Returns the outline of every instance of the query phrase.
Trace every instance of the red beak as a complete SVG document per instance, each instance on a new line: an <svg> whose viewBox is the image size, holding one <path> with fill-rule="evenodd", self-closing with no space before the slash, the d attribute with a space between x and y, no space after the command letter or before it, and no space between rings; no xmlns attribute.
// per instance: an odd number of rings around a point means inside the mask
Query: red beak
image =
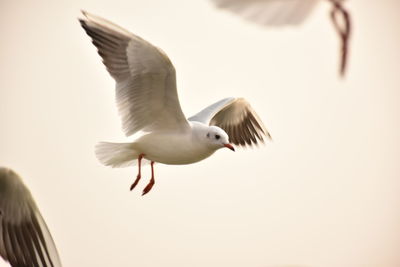
<svg viewBox="0 0 400 267"><path fill-rule="evenodd" d="M224 147L226 147L233 151L235 151L234 147L230 144L228 143L229 144L224 144Z"/></svg>

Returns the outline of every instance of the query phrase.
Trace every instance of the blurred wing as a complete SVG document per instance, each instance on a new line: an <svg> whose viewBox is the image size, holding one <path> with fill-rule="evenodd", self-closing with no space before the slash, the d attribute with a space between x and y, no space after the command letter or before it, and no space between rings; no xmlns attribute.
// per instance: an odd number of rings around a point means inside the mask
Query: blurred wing
<svg viewBox="0 0 400 267"><path fill-rule="evenodd" d="M316 4L320 0L212 0L219 8L231 11L232 12L243 17L248 20L266 26L275 26L296 25L303 22L311 12Z"/></svg>
<svg viewBox="0 0 400 267"><path fill-rule="evenodd" d="M56 267L61 265L58 253L53 240L49 231L28 189L27 189L18 175L10 169L0 168L0 255L13 266L27 266Z"/></svg>
<svg viewBox="0 0 400 267"><path fill-rule="evenodd" d="M262 122L246 100L242 98L227 98L214 103L197 114L189 118L189 121L196 121L211 125L217 126L223 129L228 135L232 144L243 146L255 144L259 141L263 142L263 136L271 137L269 133L264 126Z"/></svg>
<svg viewBox="0 0 400 267"><path fill-rule="evenodd" d="M157 130L182 130L188 128L188 123L181 109L177 93L175 69L168 57L164 52L141 38L106 20L88 13L84 12L85 18L79 21L86 32L92 39L93 44L96 46L105 66L110 74L116 81L116 101L122 120L123 130L127 136L131 135L140 130L148 131Z"/></svg>

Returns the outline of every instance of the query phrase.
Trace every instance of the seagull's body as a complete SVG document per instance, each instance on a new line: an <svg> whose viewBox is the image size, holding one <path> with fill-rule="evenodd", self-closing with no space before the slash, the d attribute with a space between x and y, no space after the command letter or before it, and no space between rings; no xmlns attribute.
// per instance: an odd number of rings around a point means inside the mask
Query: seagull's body
<svg viewBox="0 0 400 267"><path fill-rule="evenodd" d="M48 229L31 194L28 189L23 183L21 178L11 169L0 167L0 254L3 259L7 261L13 266L28 266L51 267L57 267L61 266L60 260L54 242Z"/></svg>
<svg viewBox="0 0 400 267"><path fill-rule="evenodd" d="M177 93L175 69L166 54L161 50L141 38L110 22L97 16L84 12L85 19L80 19L81 25L92 39L110 74L116 80L116 99L125 133L127 137L140 131L143 133L131 143L99 143L96 148L96 154L101 163L108 166L117 167L123 167L138 163L139 172L135 181L131 186L131 190L136 186L141 177L141 161L145 159L151 161L152 177L142 194L148 193L154 184L154 171L153 166L155 162L174 165L195 163L209 157L217 150L224 147L235 150L230 141L234 144L242 146L256 144L266 136L270 137L262 122L246 100L242 98L225 98L209 106L187 120L181 109Z"/></svg>
<svg viewBox="0 0 400 267"><path fill-rule="evenodd" d="M155 132L143 135L133 144L140 151L146 155L146 159L156 162L166 164L174 165L191 164L202 160L212 155L216 151L214 147L207 146L207 142L202 142L201 133L206 133L209 127L199 122L191 122L187 131L178 133L174 132ZM158 144L164 144L161 146Z"/></svg>
<svg viewBox="0 0 400 267"><path fill-rule="evenodd" d="M142 135L133 142L124 144L102 143L98 144L98 148L110 146L122 146L127 151L126 154L130 154L128 159L136 159L140 154L144 154L147 160L170 165L179 165L195 163L204 159L212 155L215 151L214 147L209 147L204 143L202 141L199 133L206 131L208 127L201 123L196 122L192 122L187 130L182 132L167 131L153 132ZM106 162L104 163L107 165L113 165ZM102 159L100 155L100 160Z"/></svg>

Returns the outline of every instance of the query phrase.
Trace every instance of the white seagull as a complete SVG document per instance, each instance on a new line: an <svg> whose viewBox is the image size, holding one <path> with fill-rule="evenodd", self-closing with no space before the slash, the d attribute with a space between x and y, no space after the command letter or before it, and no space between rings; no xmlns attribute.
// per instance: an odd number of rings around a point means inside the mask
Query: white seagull
<svg viewBox="0 0 400 267"><path fill-rule="evenodd" d="M222 9L227 10L241 16L249 21L265 26L276 26L297 25L303 23L315 7L322 0L212 0L216 6ZM344 76L347 62L349 41L351 28L351 24L349 12L344 8L343 4L344 0L326 0L332 4L330 15L333 24L339 36L341 42L340 61L340 75Z"/></svg>
<svg viewBox="0 0 400 267"><path fill-rule="evenodd" d="M3 259L7 261L13 266L19 267L24 266L57 267L61 265L58 253L56 247L49 231L30 192L16 173L8 168L0 167L0 254Z"/></svg>
<svg viewBox="0 0 400 267"><path fill-rule="evenodd" d="M145 40L102 18L82 11L85 18L79 20L86 33L90 36L109 73L116 80L116 101L122 121L124 133L129 136L139 131L144 133L131 143L99 143L96 147L96 155L100 162L105 165L115 167L124 167L138 163L138 176L130 188L132 190L140 180L142 159L146 159L151 162L151 179L148 185L143 189L143 195L149 192L154 184L154 170L153 166L155 162L166 164L191 164L202 160L210 156L217 150L225 147L234 151L233 144L243 146L255 144L259 141L263 142L263 136L271 137L261 121L247 101L242 98L229 98L223 99L211 105L187 120L181 109L177 93L175 68L165 53Z"/></svg>

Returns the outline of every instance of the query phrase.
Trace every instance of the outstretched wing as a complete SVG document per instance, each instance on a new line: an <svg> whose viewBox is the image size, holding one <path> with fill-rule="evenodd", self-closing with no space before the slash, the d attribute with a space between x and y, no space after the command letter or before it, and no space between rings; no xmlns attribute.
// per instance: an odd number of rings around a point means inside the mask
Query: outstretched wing
<svg viewBox="0 0 400 267"><path fill-rule="evenodd" d="M127 136L131 135L140 130L148 131L159 130L183 130L189 128L188 123L181 109L177 93L175 69L168 57L163 51L139 37L116 25L102 18L83 12L85 18L79 21L88 35L92 38L92 42L96 46L105 66L110 74L116 81L116 101L122 120L123 130Z"/></svg>
<svg viewBox="0 0 400 267"><path fill-rule="evenodd" d="M241 16L249 21L251 21L263 25L280 26L301 24L304 21L313 9L315 5L319 0L212 0L219 8L227 10Z"/></svg>
<svg viewBox="0 0 400 267"><path fill-rule="evenodd" d="M258 116L245 99L241 98L225 98L211 105L188 119L190 121L196 121L211 125L217 126L223 129L228 135L232 144L243 146L255 144L258 144L259 141L264 142L264 135L271 139L271 136Z"/></svg>
<svg viewBox="0 0 400 267"><path fill-rule="evenodd" d="M49 231L29 191L25 186L19 176L11 170L6 168L0 168L0 255L13 266L27 266L56 267L61 266L59 256L53 240Z"/></svg>

